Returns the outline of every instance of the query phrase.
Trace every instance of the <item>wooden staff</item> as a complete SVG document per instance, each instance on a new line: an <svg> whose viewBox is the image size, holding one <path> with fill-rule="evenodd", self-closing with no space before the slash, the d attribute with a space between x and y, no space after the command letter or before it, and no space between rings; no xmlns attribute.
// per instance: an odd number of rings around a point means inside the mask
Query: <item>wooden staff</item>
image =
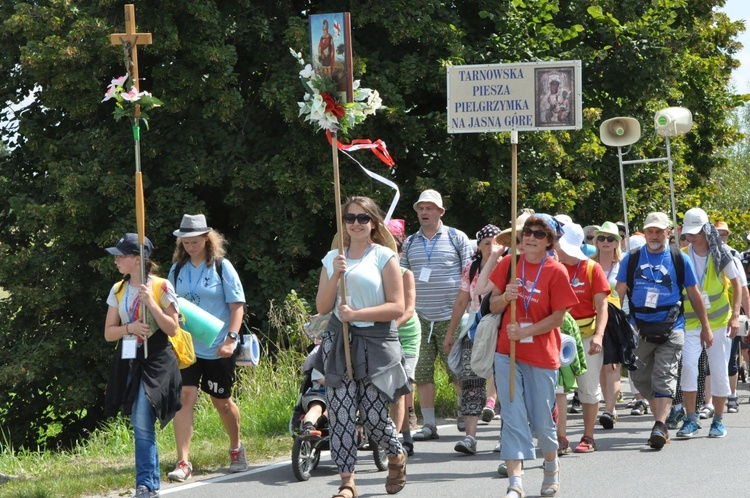
<svg viewBox="0 0 750 498"><path fill-rule="evenodd" d="M342 220L341 199L339 173L338 146L337 135L336 131L331 131L331 137L333 166L334 186L337 228L338 236L338 247L340 256L345 254L344 245L344 230ZM342 320L343 332L344 350L345 356L347 376L349 380L353 380L353 376L349 338L349 331L348 322ZM339 278L339 287L342 305L347 304L346 297L346 290L345 275L341 274Z"/></svg>
<svg viewBox="0 0 750 498"><path fill-rule="evenodd" d="M511 282L516 283L516 277L517 225L516 221L517 215L517 154L518 132L514 130L511 133L512 157L512 179L511 202L511 252L512 256L511 261ZM510 344L509 399L512 403L514 399L515 385L516 341L511 339ZM516 324L516 298L510 302L510 324Z"/></svg>

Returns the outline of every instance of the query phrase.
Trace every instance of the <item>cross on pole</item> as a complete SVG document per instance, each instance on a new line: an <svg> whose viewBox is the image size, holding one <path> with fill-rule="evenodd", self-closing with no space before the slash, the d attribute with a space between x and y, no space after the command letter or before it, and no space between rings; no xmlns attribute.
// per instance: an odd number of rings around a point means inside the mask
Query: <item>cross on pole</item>
<svg viewBox="0 0 750 498"><path fill-rule="evenodd" d="M151 33L137 33L136 28L134 8L134 4L126 4L124 8L125 12L126 33L117 33L110 35L111 45L123 45L125 69L130 76L134 88L140 93L139 82L137 52L137 47L140 43L144 45L153 43ZM147 284L147 276L145 268L144 248L145 240L145 207L140 155L140 137L139 128L140 106L136 104L133 120L133 133L135 144L135 207L140 260L140 275L142 284ZM142 302L140 310L143 323L148 323L147 310ZM144 341L144 357L148 358L148 341Z"/></svg>
<svg viewBox="0 0 750 498"><path fill-rule="evenodd" d="M127 4L124 6L126 31L127 32L111 34L110 39L112 45L122 45L124 50L124 61L126 70L131 76L133 84L137 91L140 91L139 82L137 51L138 45L149 45L153 42L151 33L137 33L135 19L134 4ZM136 110L135 117L138 118L140 113L140 107L137 105Z"/></svg>

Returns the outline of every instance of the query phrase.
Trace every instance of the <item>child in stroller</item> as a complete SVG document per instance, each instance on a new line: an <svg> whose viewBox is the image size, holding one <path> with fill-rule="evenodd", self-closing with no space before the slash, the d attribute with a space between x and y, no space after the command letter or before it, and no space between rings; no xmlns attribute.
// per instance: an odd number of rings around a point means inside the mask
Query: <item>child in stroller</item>
<svg viewBox="0 0 750 498"><path fill-rule="evenodd" d="M299 395L289 422L289 431L294 440L292 451L292 467L295 477L302 482L310 479L310 472L318 466L321 452L329 450L329 428L326 413L327 406L322 373L313 368L315 361L315 355L320 353L320 340L308 331L309 322L305 327L305 331L314 342L303 365L304 378L300 387ZM358 419L357 424L357 449L367 449L372 451L375 464L380 471L387 470L388 462L386 452L382 449L367 436L362 423Z"/></svg>

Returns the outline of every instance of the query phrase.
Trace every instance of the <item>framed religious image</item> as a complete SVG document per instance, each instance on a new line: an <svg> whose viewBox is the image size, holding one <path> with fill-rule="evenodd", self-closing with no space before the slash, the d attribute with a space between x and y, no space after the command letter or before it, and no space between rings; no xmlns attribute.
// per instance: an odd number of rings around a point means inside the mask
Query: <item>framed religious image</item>
<svg viewBox="0 0 750 498"><path fill-rule="evenodd" d="M576 111L577 105L576 98L579 93L578 88L579 83L576 79L576 70L574 66L567 67L544 67L535 69L535 96L537 105L536 109L535 126L541 128L570 127L576 124Z"/></svg>
<svg viewBox="0 0 750 498"><path fill-rule="evenodd" d="M353 98L352 79L352 60L350 14L346 12L342 13L318 14L309 16L311 44L311 64L314 71L319 75L328 75L335 82L341 101L351 102Z"/></svg>

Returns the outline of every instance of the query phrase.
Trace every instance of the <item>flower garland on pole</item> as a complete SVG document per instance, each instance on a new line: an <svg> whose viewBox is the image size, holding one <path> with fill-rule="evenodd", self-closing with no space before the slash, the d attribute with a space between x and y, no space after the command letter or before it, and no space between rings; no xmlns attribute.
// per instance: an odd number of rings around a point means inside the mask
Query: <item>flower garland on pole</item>
<svg viewBox="0 0 750 498"><path fill-rule="evenodd" d="M301 54L290 48L291 54L303 68L299 73L300 79L305 90L303 101L298 103L300 116L319 130L325 130L328 140L332 147L337 233L339 254L344 254L338 155L339 150L356 150L368 147L382 160L390 166L394 165L383 142L378 140L375 144L368 140L356 140L348 146L340 143L337 139L338 131L346 134L355 126L383 107L381 98L376 90L360 87L360 80L352 81L352 102L340 101L337 97L339 93L331 76L327 73L319 74L315 72L310 64L306 64ZM349 379L353 379L348 333L348 322L343 322L343 338L347 375ZM347 297L345 281L342 274L339 283L339 287L342 304L346 304Z"/></svg>

